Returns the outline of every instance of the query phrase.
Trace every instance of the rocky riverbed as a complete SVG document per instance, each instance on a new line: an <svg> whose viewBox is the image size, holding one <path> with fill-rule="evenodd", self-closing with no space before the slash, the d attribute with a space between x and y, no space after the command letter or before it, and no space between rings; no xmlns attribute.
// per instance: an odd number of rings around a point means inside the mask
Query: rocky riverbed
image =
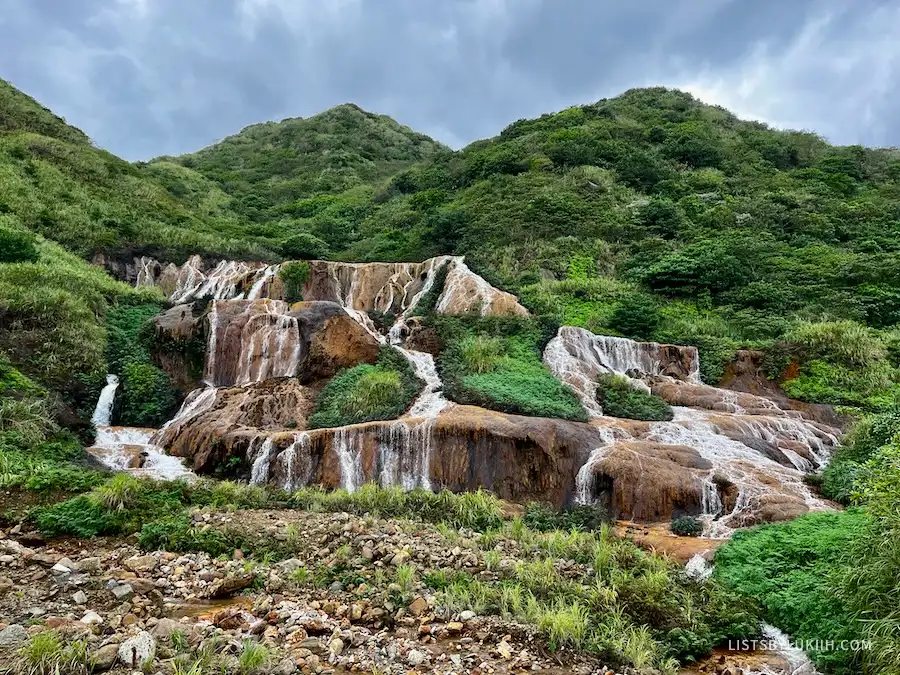
<svg viewBox="0 0 900 675"><path fill-rule="evenodd" d="M198 512L193 515L198 528L233 528L278 540L296 539L297 557L277 562L246 561L239 550L231 557L213 558L204 553L141 552L131 541L117 539L47 541L17 528L0 532L0 664L10 669L22 661L21 648L38 632L54 630L64 644L82 641L95 671L130 672L137 667L151 673L182 674L200 660L218 672L329 673L359 672L374 673L606 673L602 663L567 650L550 653L533 628L468 611L454 612L442 607L421 579L430 572L460 570L484 579L493 577L471 532L454 533L457 542L452 547L437 528L417 523L288 511L247 511L230 513ZM518 553L503 542L490 566L509 565ZM250 645L261 645L262 661L250 670L243 655Z"/></svg>

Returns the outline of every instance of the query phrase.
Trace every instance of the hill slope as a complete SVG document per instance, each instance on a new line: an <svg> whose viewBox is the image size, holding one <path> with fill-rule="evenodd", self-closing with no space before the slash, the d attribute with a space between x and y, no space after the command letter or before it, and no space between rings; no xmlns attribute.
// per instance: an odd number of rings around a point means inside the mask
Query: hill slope
<svg viewBox="0 0 900 675"><path fill-rule="evenodd" d="M381 180L414 163L446 150L441 144L398 123L388 116L369 113L352 104L343 104L309 118L294 118L252 125L214 145L195 153L175 158L176 162L196 170L219 184L227 193L237 197L236 210L256 221L268 220L284 212L278 207L315 194L340 192L356 186Z"/></svg>

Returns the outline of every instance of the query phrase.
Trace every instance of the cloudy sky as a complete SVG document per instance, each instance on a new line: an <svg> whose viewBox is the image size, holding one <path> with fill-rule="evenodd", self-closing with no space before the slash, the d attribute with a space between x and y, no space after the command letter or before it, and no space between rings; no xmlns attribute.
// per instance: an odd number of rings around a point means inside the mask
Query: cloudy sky
<svg viewBox="0 0 900 675"><path fill-rule="evenodd" d="M813 130L838 143L900 146L900 0L0 0L0 74L89 134L97 144L132 160L196 150L255 122L310 115L348 100L370 110L387 114L454 147L495 134L513 120L613 96L633 86L662 85L685 88L702 99L777 126Z"/></svg>

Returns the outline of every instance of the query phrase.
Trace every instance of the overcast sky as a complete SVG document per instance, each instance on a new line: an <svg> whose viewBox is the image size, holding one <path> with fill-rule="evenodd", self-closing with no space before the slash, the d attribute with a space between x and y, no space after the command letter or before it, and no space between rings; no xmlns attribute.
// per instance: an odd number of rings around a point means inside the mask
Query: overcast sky
<svg viewBox="0 0 900 675"><path fill-rule="evenodd" d="M97 144L131 160L193 151L257 122L313 114L347 101L386 115L455 147L495 134L511 121L613 96L635 86L663 85L684 88L704 100L780 127L811 129L841 144L900 146L900 0L0 0L0 74L87 133Z"/></svg>

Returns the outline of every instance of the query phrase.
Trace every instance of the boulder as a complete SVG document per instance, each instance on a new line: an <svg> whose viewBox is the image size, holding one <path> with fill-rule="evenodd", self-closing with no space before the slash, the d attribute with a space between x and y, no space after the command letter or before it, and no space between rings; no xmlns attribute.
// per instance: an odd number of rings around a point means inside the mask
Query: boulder
<svg viewBox="0 0 900 675"><path fill-rule="evenodd" d="M144 664L151 663L156 654L156 640L148 631L142 631L134 637L127 640L120 645L118 649L119 662L128 667L143 667Z"/></svg>

